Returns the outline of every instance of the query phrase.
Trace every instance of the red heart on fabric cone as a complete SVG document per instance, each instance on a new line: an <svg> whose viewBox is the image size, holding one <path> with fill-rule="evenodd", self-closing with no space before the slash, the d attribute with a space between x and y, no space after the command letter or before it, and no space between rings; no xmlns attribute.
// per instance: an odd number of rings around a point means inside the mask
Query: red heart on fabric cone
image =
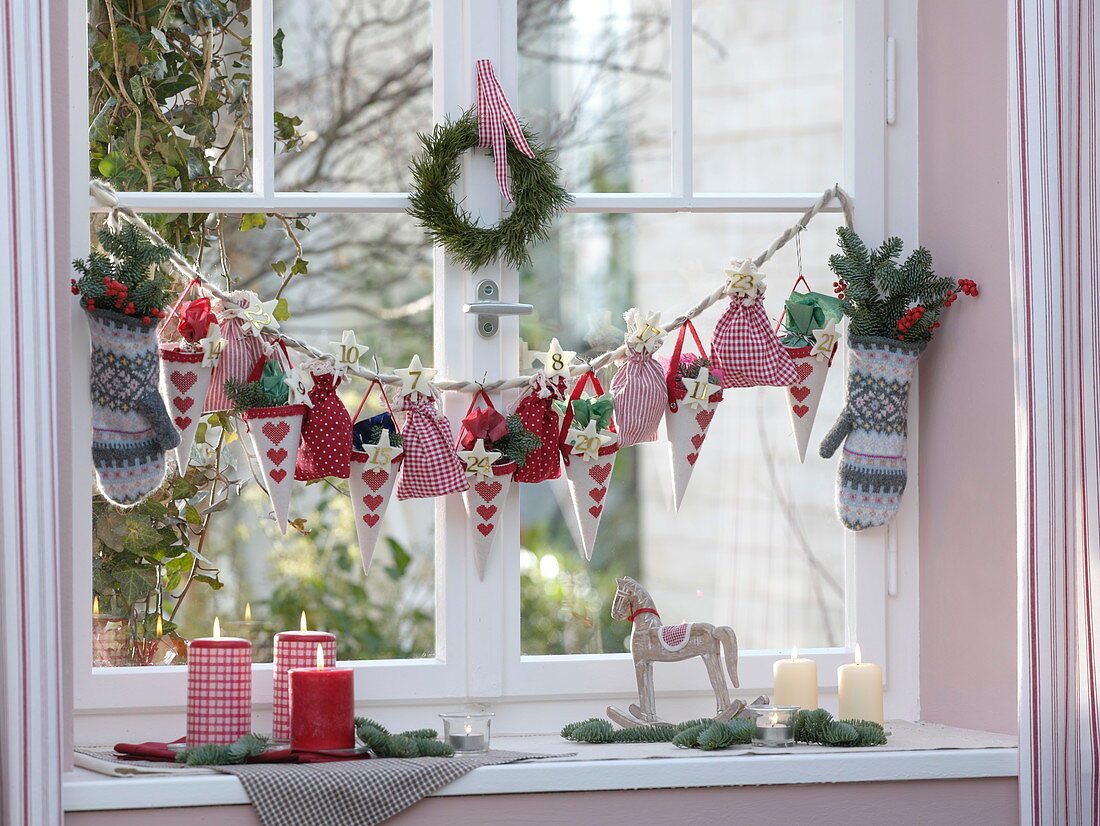
<svg viewBox="0 0 1100 826"><path fill-rule="evenodd" d="M378 522L380 518L380 514L363 514L363 520L368 526L373 528Z"/></svg>
<svg viewBox="0 0 1100 826"><path fill-rule="evenodd" d="M191 372L173 371L170 375L171 382L181 393L185 393L191 389L199 378L195 372Z"/></svg>
<svg viewBox="0 0 1100 826"><path fill-rule="evenodd" d="M483 520L489 520L497 511L497 507L492 505L481 505L476 508L477 513Z"/></svg>
<svg viewBox="0 0 1100 826"><path fill-rule="evenodd" d="M791 396L799 402L803 402L810 395L811 391L808 387L797 386L789 388Z"/></svg>
<svg viewBox="0 0 1100 826"><path fill-rule="evenodd" d="M696 415L696 421L699 427L705 430L709 425L715 414L715 410L700 411Z"/></svg>
<svg viewBox="0 0 1100 826"><path fill-rule="evenodd" d="M477 528L483 536L487 536L493 531L495 526L492 524L488 524L482 523L477 525Z"/></svg>
<svg viewBox="0 0 1100 826"><path fill-rule="evenodd" d="M289 423L285 421L273 422L270 421L263 424L261 430L264 436L277 445L290 433L290 427Z"/></svg>
<svg viewBox="0 0 1100 826"><path fill-rule="evenodd" d="M802 382L813 373L814 365L812 362L803 362L796 365L796 371L799 381Z"/></svg>
<svg viewBox="0 0 1100 826"><path fill-rule="evenodd" d="M607 492L607 487L600 487L598 488L594 488L589 491L589 495L592 500L598 503L602 501Z"/></svg>
<svg viewBox="0 0 1100 826"><path fill-rule="evenodd" d="M194 404L196 399L189 397L173 397L172 402L175 407L181 412L186 413Z"/></svg>
<svg viewBox="0 0 1100 826"><path fill-rule="evenodd" d="M589 507L589 512L594 518L598 518L602 512L603 507L604 506L600 505Z"/></svg>
<svg viewBox="0 0 1100 826"><path fill-rule="evenodd" d="M276 483L280 483L287 476L287 471L282 469L276 469L271 471L270 476L272 480Z"/></svg>
<svg viewBox="0 0 1100 826"><path fill-rule="evenodd" d="M693 466L696 462L698 457L698 453L692 453L688 454L686 458L689 464Z"/></svg>
<svg viewBox="0 0 1100 826"><path fill-rule="evenodd" d="M792 408L793 412L800 418L804 417L808 413L810 409L807 405L794 405Z"/></svg>
<svg viewBox="0 0 1100 826"><path fill-rule="evenodd" d="M489 482L482 481L475 484L474 488L478 495L484 500L488 502L493 500L503 489L503 484L497 481Z"/></svg>
<svg viewBox="0 0 1100 826"><path fill-rule="evenodd" d="M173 420L177 428L182 431L187 429L193 421L190 417L179 416Z"/></svg>
<svg viewBox="0 0 1100 826"><path fill-rule="evenodd" d="M375 469L363 472L362 477L363 482L372 490L376 492L386 483L389 475L387 471Z"/></svg>
<svg viewBox="0 0 1100 826"><path fill-rule="evenodd" d="M691 442L694 448L697 450L700 448L705 439L706 435L705 433L697 433L691 437Z"/></svg>
<svg viewBox="0 0 1100 826"><path fill-rule="evenodd" d="M283 461L288 455L288 450L281 448L272 448L267 450L267 457L276 465L281 465Z"/></svg>
<svg viewBox="0 0 1100 826"><path fill-rule="evenodd" d="M362 500L369 510L376 511L383 502L384 501L384 497L380 495L365 495Z"/></svg>
<svg viewBox="0 0 1100 826"><path fill-rule="evenodd" d="M611 471L611 464L603 464L601 465L596 465L589 470L589 476L602 485L606 483L608 477Z"/></svg>

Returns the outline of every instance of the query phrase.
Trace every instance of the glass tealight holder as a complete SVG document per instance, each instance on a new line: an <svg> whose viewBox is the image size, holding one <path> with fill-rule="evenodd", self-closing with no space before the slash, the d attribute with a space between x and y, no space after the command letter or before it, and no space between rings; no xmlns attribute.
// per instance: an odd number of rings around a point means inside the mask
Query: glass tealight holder
<svg viewBox="0 0 1100 826"><path fill-rule="evenodd" d="M800 706L776 705L762 705L748 706L755 716L754 728L752 739L752 746L774 748L788 748L794 746L794 722Z"/></svg>
<svg viewBox="0 0 1100 826"><path fill-rule="evenodd" d="M494 714L490 712L456 712L439 714L444 724L443 741L453 747L456 755L486 754L490 748L490 732L491 720Z"/></svg>

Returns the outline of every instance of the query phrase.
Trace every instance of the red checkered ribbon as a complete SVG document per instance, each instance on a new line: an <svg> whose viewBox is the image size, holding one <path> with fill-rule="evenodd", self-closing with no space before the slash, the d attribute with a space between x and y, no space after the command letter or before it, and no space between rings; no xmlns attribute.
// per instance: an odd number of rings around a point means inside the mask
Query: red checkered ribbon
<svg viewBox="0 0 1100 826"><path fill-rule="evenodd" d="M511 136L514 147L529 158L534 156L524 137L519 123L496 76L490 61L484 59L476 61L477 77L477 107L479 130L479 147L491 147L494 157L495 171L501 194L508 202L512 201L509 185L509 172L507 160L507 136Z"/></svg>

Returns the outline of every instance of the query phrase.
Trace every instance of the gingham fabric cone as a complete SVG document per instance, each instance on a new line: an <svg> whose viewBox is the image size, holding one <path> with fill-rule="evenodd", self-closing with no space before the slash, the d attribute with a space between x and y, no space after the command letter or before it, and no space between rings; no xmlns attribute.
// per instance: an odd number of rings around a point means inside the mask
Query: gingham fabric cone
<svg viewBox="0 0 1100 826"><path fill-rule="evenodd" d="M264 348L261 338L257 335L249 334L247 324L243 319L223 310L218 316L221 335L224 342L221 354L213 368L211 380L203 412L220 412L232 410L234 405L224 390L225 380L232 379L238 382L246 382L254 365L264 356ZM229 295L243 307L247 307L255 295L246 291L238 291Z"/></svg>
<svg viewBox="0 0 1100 826"><path fill-rule="evenodd" d="M300 442L303 419L307 409L305 405L286 405L272 408L254 408L242 414L246 422L256 458L260 465L276 520L282 533L286 534L290 501L294 478L294 469Z"/></svg>
<svg viewBox="0 0 1100 826"><path fill-rule="evenodd" d="M591 562L596 536L602 515L619 446L617 432L607 433L616 440L600 448L596 457L588 461L575 453L576 447L568 442L568 431L572 422L572 410L567 408L558 442L585 559ZM569 401L580 398L580 392L586 382L591 381L597 394L602 394L603 389L593 373L586 373L577 381Z"/></svg>
<svg viewBox="0 0 1100 826"><path fill-rule="evenodd" d="M541 438L541 446L530 452L523 467L517 469L513 477L514 481L522 483L535 483L558 478L561 474L561 457L559 447L561 419L553 404L554 400L564 400L567 392L566 380L561 377L547 378L543 371L539 371L531 378L531 386L515 407L514 413L519 416L525 428Z"/></svg>
<svg viewBox="0 0 1100 826"><path fill-rule="evenodd" d="M694 327L689 320L681 329L672 358L667 366L665 423L669 447L674 509L679 510L711 423L724 392L720 389L711 392L708 398L712 405L707 410L684 403L689 391L677 370L677 364L692 364L703 356L690 353L681 355L684 333L690 330L701 353L704 348ZM709 382L721 385L721 371L713 370Z"/></svg>
<svg viewBox="0 0 1100 826"><path fill-rule="evenodd" d="M399 473L402 460L400 455L387 455L388 451L379 451L378 446L367 445L364 451L353 451L351 455L351 469L349 484L358 541L364 573L368 574L374 550L381 533L381 523L390 501L392 492Z"/></svg>
<svg viewBox="0 0 1100 826"><path fill-rule="evenodd" d="M303 424L301 443L295 466L295 480L300 481L311 481L329 477L349 479L352 448L352 422L347 410L336 392L341 380L331 370L320 372L310 370L314 385L307 393L311 402Z"/></svg>
<svg viewBox="0 0 1100 826"><path fill-rule="evenodd" d="M732 295L729 305L717 322L713 335L711 349L711 360L714 368L722 371L722 388L761 386L789 386L797 381L798 377L791 359L772 329L762 303L763 289L761 284L755 296Z"/></svg>
<svg viewBox="0 0 1100 826"><path fill-rule="evenodd" d="M180 436L180 442L175 451L177 467L181 475L189 464L190 452L202 413L203 403L206 398L211 380L212 370L211 365L203 365L203 353L199 351L188 351L169 346L160 349L161 365L160 378L161 392L172 420Z"/></svg>
<svg viewBox="0 0 1100 826"><path fill-rule="evenodd" d="M811 346L786 348L797 373L797 381L787 388L788 406L800 462L804 462L806 451L830 367L837 348L834 343L831 352L827 358L815 355Z"/></svg>
<svg viewBox="0 0 1100 826"><path fill-rule="evenodd" d="M466 490L468 485L464 469L454 450L454 438L449 422L439 411L434 396L413 392L403 398L401 407L407 414L403 432L404 454L397 490L398 499L435 497Z"/></svg>

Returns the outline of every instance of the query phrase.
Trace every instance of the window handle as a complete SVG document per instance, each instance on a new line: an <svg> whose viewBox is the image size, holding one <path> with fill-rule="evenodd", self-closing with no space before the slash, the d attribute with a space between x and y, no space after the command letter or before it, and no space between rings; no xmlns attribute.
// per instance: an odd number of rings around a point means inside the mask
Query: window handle
<svg viewBox="0 0 1100 826"><path fill-rule="evenodd" d="M463 305L463 311L468 314L476 314L476 324L478 332L483 338L493 338L499 330L499 317L504 316L531 314L535 308L530 304L499 301L500 295L499 285L491 279L484 279L477 284L475 289L477 301Z"/></svg>

